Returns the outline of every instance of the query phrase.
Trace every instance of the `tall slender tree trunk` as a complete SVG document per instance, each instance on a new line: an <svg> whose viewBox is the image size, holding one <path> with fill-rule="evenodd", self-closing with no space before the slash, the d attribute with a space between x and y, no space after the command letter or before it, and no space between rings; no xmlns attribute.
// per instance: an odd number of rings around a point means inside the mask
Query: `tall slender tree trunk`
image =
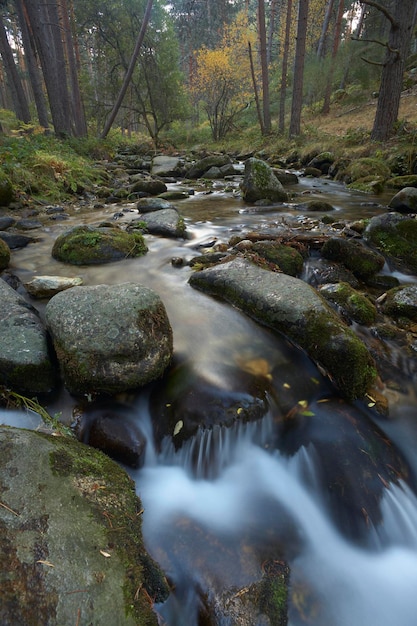
<svg viewBox="0 0 417 626"><path fill-rule="evenodd" d="M339 47L341 36L341 27L345 4L344 0L339 0L339 4L334 34L332 52L331 63L327 80L322 113L326 115L330 112L330 103L333 83L333 79L336 62L336 59Z"/></svg>
<svg viewBox="0 0 417 626"><path fill-rule="evenodd" d="M301 130L301 116L303 97L304 71L306 44L307 21L308 17L309 0L299 0L295 59L294 68L294 79L289 136L296 136L300 134Z"/></svg>
<svg viewBox="0 0 417 626"><path fill-rule="evenodd" d="M80 137L87 135L87 126L85 118L84 109L79 86L79 79L75 53L68 8L66 0L60 0L59 6L66 56L69 72L69 80L71 87L71 105L75 136Z"/></svg>
<svg viewBox="0 0 417 626"><path fill-rule="evenodd" d="M275 31L275 27L276 17L279 0L271 0L270 10L269 15L269 22L267 44L267 62L269 66L272 61L273 54L272 53L273 36Z"/></svg>
<svg viewBox="0 0 417 626"><path fill-rule="evenodd" d="M334 0L329 0L326 9L325 16L317 49L317 59L323 59L325 55L325 43L329 25L334 5Z"/></svg>
<svg viewBox="0 0 417 626"><path fill-rule="evenodd" d="M23 0L23 5L26 11L38 53L46 88L55 134L61 138L72 135L71 120L71 112L69 102L69 96L66 79L66 71L56 7L53 0Z"/></svg>
<svg viewBox="0 0 417 626"><path fill-rule="evenodd" d="M39 124L44 128L49 128L48 114L46 101L44 93L42 76L40 72L35 54L35 46L30 29L29 29L27 17L21 0L14 0L15 9L18 17L29 77L38 117Z"/></svg>
<svg viewBox="0 0 417 626"><path fill-rule="evenodd" d="M105 138L108 134L119 110L132 77L139 53L145 34L150 17L152 8L153 0L148 0L140 31L136 43L134 50L132 54L128 68L126 72L124 80L117 99L101 134L101 139Z"/></svg>
<svg viewBox="0 0 417 626"><path fill-rule="evenodd" d="M257 115L262 136L265 134L264 127L262 112L261 110L257 84L254 67L253 56L252 51L252 47L250 42L248 42L248 51L250 64L252 81L254 92Z"/></svg>
<svg viewBox="0 0 417 626"><path fill-rule="evenodd" d="M288 0L287 3L285 37L283 53L282 67L280 91L279 123L279 129L281 133L284 133L285 127L285 108L287 89L287 82L288 64L290 40L291 24L292 4L292 0Z"/></svg>
<svg viewBox="0 0 417 626"><path fill-rule="evenodd" d="M4 68L7 78L8 85L11 95L15 114L18 119L26 123L30 122L31 117L27 100L14 59L12 50L11 50L2 16L0 14L0 52L3 62Z"/></svg>
<svg viewBox="0 0 417 626"><path fill-rule="evenodd" d="M258 0L258 24L260 47L260 56L262 76L263 110L263 130L264 134L269 134L271 130L270 98L269 93L269 76L267 58L266 36L265 15L265 7L264 0Z"/></svg>
<svg viewBox="0 0 417 626"><path fill-rule="evenodd" d="M405 63L416 21L416 0L396 0L392 13L385 13L391 24L387 48L382 73L375 119L371 135L372 140L383 141L388 139L393 131L394 125L398 117Z"/></svg>

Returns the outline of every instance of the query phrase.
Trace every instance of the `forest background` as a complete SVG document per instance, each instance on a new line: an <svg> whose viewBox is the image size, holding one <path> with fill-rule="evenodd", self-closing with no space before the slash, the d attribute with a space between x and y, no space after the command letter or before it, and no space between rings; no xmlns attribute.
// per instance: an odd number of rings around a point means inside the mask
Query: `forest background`
<svg viewBox="0 0 417 626"><path fill-rule="evenodd" d="M407 143L407 150L413 150L417 137L417 0L174 0L40 0L3 0L0 4L0 159L6 172L13 161L25 159L32 144L38 150L50 139L49 157L56 140L61 140L61 160L66 148L93 155L119 142L147 143L155 149L178 150L198 144L219 149L253 150L268 146L276 151L319 141L326 150L341 141L350 146L366 146L369 151L381 151L381 146L394 142Z"/></svg>

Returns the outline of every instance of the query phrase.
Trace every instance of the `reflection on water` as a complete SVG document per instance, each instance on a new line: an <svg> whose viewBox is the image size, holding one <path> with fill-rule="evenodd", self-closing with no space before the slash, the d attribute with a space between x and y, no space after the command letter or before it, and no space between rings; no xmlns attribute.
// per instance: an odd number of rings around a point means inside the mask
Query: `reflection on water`
<svg viewBox="0 0 417 626"><path fill-rule="evenodd" d="M302 400L305 406L314 405L320 431L320 399L329 394L329 384L306 355L229 306L192 289L188 284L191 269L185 264L180 268L171 265L171 258L183 257L187 262L211 241L227 242L232 234L252 230L278 229L301 224L318 228L317 215L299 215L296 204L311 199L322 199L335 206L334 219L368 217L386 210L376 199L348 191L333 181L304 180L289 189L292 201L273 210L247 206L236 195L236 180L230 191L220 190L210 194L198 193L177 205L185 217L190 237L184 242L147 236L148 254L144 257L101 266L67 266L52 259L50 253L55 237L69 226L82 222L95 223L113 218L117 205L97 209L81 208L75 217L40 232L41 241L13 253L11 268L24 282L36 275L82 276L85 285L137 282L154 289L163 298L173 330L175 354L193 365L218 387L228 386L227 371L257 369L270 380L275 398L275 413L268 414L261 422L226 431L220 427L199 434L176 452L167 441L159 452L153 448L147 396L136 398L135 418L149 440L145 468L133 473L145 510L142 523L148 548L161 564L176 588L167 604L156 608L168 626L199 626L199 605L210 589L219 594L225 589L240 589L262 577L262 562L283 555L290 565L289 623L293 626L415 626L417 611L417 502L413 490L404 483L384 485L381 503L382 522L375 526L370 519L367 538L360 544L348 540L336 527L328 511L332 494L322 486L323 460L314 442L296 447L291 455L279 451L276 420L293 405ZM412 373L391 407L390 421L371 414L371 418L385 432L417 476L414 377ZM64 421L70 422L72 398L64 390L51 407L52 413L62 411ZM31 428L38 426L33 415L2 413L4 421ZM223 612L214 624L234 626L234 621ZM352 406L343 407L352 425L356 419ZM134 204L121 222L136 216ZM42 311L44 303L31 302Z"/></svg>

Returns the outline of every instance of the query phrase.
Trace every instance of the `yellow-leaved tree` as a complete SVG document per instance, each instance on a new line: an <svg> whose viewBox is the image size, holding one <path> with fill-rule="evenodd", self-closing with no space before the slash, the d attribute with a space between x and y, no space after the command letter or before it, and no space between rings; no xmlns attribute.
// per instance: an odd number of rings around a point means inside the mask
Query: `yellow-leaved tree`
<svg viewBox="0 0 417 626"><path fill-rule="evenodd" d="M201 48L195 52L196 69L192 79L191 91L196 103L201 103L207 115L214 141L222 138L234 127L239 114L249 106L253 97L250 64L248 52L248 43L253 41L256 36L250 27L245 13L240 13L232 24L225 29L221 43L216 49Z"/></svg>

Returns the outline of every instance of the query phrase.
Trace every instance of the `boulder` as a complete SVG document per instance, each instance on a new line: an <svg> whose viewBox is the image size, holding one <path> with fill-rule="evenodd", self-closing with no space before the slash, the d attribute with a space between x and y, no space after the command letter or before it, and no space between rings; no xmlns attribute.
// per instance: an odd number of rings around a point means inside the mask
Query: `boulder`
<svg viewBox="0 0 417 626"><path fill-rule="evenodd" d="M139 199L137 203L136 207L140 213L146 213L155 211L159 210L168 209L174 208L172 204L166 199L159 197L147 197Z"/></svg>
<svg viewBox="0 0 417 626"><path fill-rule="evenodd" d="M30 243L34 242L35 240L34 238L27 235L6 231L0 231L0 238L7 244L10 249L19 249L25 247Z"/></svg>
<svg viewBox="0 0 417 626"><path fill-rule="evenodd" d="M47 326L51 334L64 384L72 394L86 394L97 392L115 393L125 390L140 387L160 377L171 361L173 349L172 330L163 303L157 294L144 286L132 283L111 286L105 285L75 287L55 295L47 304L45 316Z"/></svg>
<svg viewBox="0 0 417 626"><path fill-rule="evenodd" d="M319 291L322 296L327 300L333 303L342 310L344 315L349 319L363 325L369 325L375 322L376 316L376 308L372 302L363 294L353 288L347 283L343 283L326 284L321 287Z"/></svg>
<svg viewBox="0 0 417 626"><path fill-rule="evenodd" d="M164 575L145 550L141 528L141 503L135 492L134 484L123 469L103 454L68 437L48 435L16 428L0 427L0 483L3 505L0 509L1 596L0 619L1 624L60 626L67 624L98 624L106 626L158 625L158 619L148 598L161 602L167 598L168 591Z"/></svg>
<svg viewBox="0 0 417 626"><path fill-rule="evenodd" d="M221 168L223 166L231 164L231 158L227 155L220 154L222 155L210 155L199 160L192 165L191 166L186 173L186 178L192 179L196 179L201 177L205 175L205 173L213 167Z"/></svg>
<svg viewBox="0 0 417 626"><path fill-rule="evenodd" d="M388 206L395 211L399 213L417 213L417 187L406 187L400 190L391 200Z"/></svg>
<svg viewBox="0 0 417 626"><path fill-rule="evenodd" d="M324 258L333 261L340 262L358 278L365 281L369 278L378 273L383 267L385 263L384 257L377 252L369 248L361 242L356 240L346 239L339 237L331 237L325 243L322 248L321 253Z"/></svg>
<svg viewBox="0 0 417 626"><path fill-rule="evenodd" d="M52 255L56 260L73 265L89 265L107 263L133 257L141 256L148 251L142 235L137 232L129 233L117 227L99 227L83 225L72 228L58 236L52 248Z"/></svg>
<svg viewBox="0 0 417 626"><path fill-rule="evenodd" d="M178 176L182 174L183 168L183 163L182 158L178 157L162 155L158 155L152 159L151 170L151 174L154 176L167 177Z"/></svg>
<svg viewBox="0 0 417 626"><path fill-rule="evenodd" d="M64 290L75 286L79 286L83 284L83 279L80 277L73 277L49 276L43 275L45 276L35 276L29 281L24 284L26 291L34 298L40 299L49 298Z"/></svg>
<svg viewBox="0 0 417 626"><path fill-rule="evenodd" d="M413 218L403 215L397 212L389 212L373 217L369 222L364 232L364 239L370 244L381 251L387 259L389 264L395 268L413 273L417 273L417 220Z"/></svg>
<svg viewBox="0 0 417 626"><path fill-rule="evenodd" d="M167 191L167 187L164 182L156 178L148 177L144 177L140 176L129 188L129 193L132 194L141 193L145 193L151 195L158 195L163 192Z"/></svg>
<svg viewBox="0 0 417 626"><path fill-rule="evenodd" d="M0 384L27 394L47 392L51 391L55 384L55 374L48 347L47 333L37 311L20 295L4 281L0 279Z"/></svg>
<svg viewBox="0 0 417 626"><path fill-rule="evenodd" d="M259 159L251 158L245 162L244 177L241 186L244 201L252 203L261 200L266 199L272 202L284 202L288 200L288 196L283 187L275 175L272 168L265 162Z"/></svg>
<svg viewBox="0 0 417 626"><path fill-rule="evenodd" d="M184 220L175 208L169 208L151 212L141 216L140 222L145 224L146 231L151 234L165 237L178 238L184 238L186 233L186 228Z"/></svg>
<svg viewBox="0 0 417 626"><path fill-rule="evenodd" d="M387 296L383 304L383 312L393 317L405 317L415 321L417 320L417 285L408 285L406 286L400 286L392 289L387 292Z"/></svg>
<svg viewBox="0 0 417 626"><path fill-rule="evenodd" d="M274 264L283 272L292 276L299 276L302 272L304 260L302 256L295 248L275 241L267 241L269 240L256 242L252 245L252 250L269 262Z"/></svg>
<svg viewBox="0 0 417 626"><path fill-rule="evenodd" d="M204 292L221 297L239 308L259 322L283 334L306 351L308 355L322 367L344 395L350 399L362 397L370 387L376 375L375 364L363 342L342 321L316 290L303 281L285 274L277 273L262 269L243 259L239 258L195 273L190 278L190 284Z"/></svg>

